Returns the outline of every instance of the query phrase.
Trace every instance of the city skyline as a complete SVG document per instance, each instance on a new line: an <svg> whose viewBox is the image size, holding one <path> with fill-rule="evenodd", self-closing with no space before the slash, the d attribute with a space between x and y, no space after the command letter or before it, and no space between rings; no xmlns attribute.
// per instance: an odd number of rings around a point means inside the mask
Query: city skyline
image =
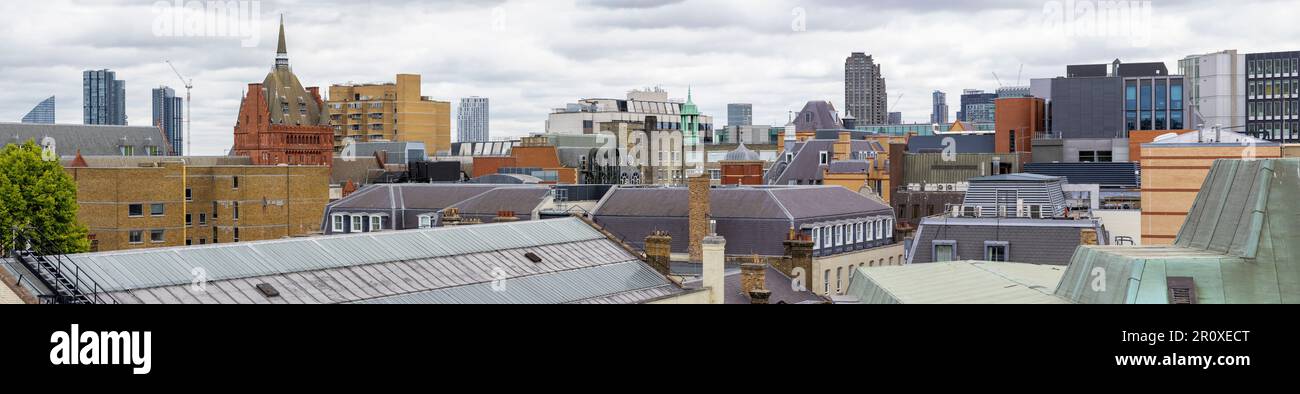
<svg viewBox="0 0 1300 394"><path fill-rule="evenodd" d="M1021 81L1064 75L1064 64L1103 63L1117 57L1132 62L1161 61L1172 69L1186 55L1233 49L1247 53L1289 50L1300 45L1283 32L1300 11L1268 1L1233 6L1241 12L1217 13L1209 2L1154 2L1151 24L1156 33L1147 45L1137 45L1128 37L1084 37L1035 33L1044 28L1044 2L1005 1L993 5L957 4L939 8L925 3L773 2L694 1L576 2L549 3L504 1L479 3L445 2L434 11L403 2L355 5L339 2L317 9L298 2L260 2L258 45L246 48L236 37L173 37L156 35L151 24L157 16L149 3L85 4L59 1L33 6L0 5L0 9L33 15L28 20L57 17L71 22L48 26L19 21L13 26L26 39L0 43L5 53L28 53L28 57L0 59L0 71L10 75L0 86L0 121L17 122L41 97L63 96L63 108L81 108L80 71L110 69L127 82L127 117L150 120L149 88L179 83L164 61L170 59L194 81L193 138L195 154L220 155L230 148L232 124L247 81L259 79L267 70L280 12L299 30L294 66L305 85L326 86L337 83L383 81L400 72L424 74L424 94L443 101L473 95L493 97L492 130L497 139L542 132L549 111L581 97L621 97L629 89L661 85L675 98L684 99L689 85L702 112L721 119L729 102L754 103L754 123L780 125L808 100L829 100L844 109L842 60L852 52L865 52L881 65L889 85L889 110L911 114L903 122L925 122L931 111L926 92L972 88L992 91L1001 85L1013 85L1018 66L1024 65ZM381 41L350 40L337 13L366 9L372 18L400 28L374 33ZM958 49L959 68L930 51L945 40L974 32L992 34ZM365 46L391 54L374 60L342 61L345 55ZM1247 15L1255 15L1250 33L1226 28ZM79 111L59 111L57 123L80 124ZM834 16L869 11L879 17L856 21ZM429 39L449 30L469 39ZM610 37L613 44L575 39L594 35ZM715 11L726 18L702 18L699 9ZM774 67L737 67L746 62L768 63ZM753 35L762 40L727 40L731 37ZM1016 40L1015 48L997 45L1002 40ZM1027 26L985 31L988 26ZM645 52L668 53L647 59ZM596 72L602 69L619 69L618 73ZM890 40L870 39L886 33Z"/></svg>

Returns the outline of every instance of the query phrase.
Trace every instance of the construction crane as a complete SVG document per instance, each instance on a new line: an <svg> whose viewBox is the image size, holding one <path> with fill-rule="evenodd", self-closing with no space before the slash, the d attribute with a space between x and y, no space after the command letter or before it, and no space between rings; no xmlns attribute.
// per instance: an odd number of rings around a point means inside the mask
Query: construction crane
<svg viewBox="0 0 1300 394"><path fill-rule="evenodd" d="M184 138L186 146L184 152L177 152L181 157L192 153L192 142L190 134L192 130L191 122L192 122L191 114L192 108L191 95L191 91L193 87L192 79L186 79L178 70L170 60L165 61L181 81L186 90L186 95L185 99L186 103L185 128L185 134Z"/></svg>

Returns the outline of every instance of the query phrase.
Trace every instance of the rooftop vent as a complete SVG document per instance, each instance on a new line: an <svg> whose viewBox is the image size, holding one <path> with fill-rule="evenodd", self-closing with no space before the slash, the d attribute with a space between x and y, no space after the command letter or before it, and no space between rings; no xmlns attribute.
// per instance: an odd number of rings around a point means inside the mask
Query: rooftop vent
<svg viewBox="0 0 1300 394"><path fill-rule="evenodd" d="M541 263L543 260L540 256L532 252L528 252L523 256L525 257L529 260L534 263Z"/></svg>
<svg viewBox="0 0 1300 394"><path fill-rule="evenodd" d="M271 298L280 296L280 292L274 288L271 284L265 283L260 283L255 286L258 291L267 298Z"/></svg>
<svg viewBox="0 0 1300 394"><path fill-rule="evenodd" d="M1197 298L1195 288L1194 278L1190 277L1167 277L1167 283L1169 302L1171 304L1196 304Z"/></svg>

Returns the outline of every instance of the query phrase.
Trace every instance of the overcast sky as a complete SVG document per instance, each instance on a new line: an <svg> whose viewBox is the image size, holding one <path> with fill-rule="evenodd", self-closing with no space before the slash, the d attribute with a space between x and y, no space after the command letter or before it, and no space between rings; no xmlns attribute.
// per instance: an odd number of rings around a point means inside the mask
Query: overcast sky
<svg viewBox="0 0 1300 394"><path fill-rule="evenodd" d="M184 27L161 23L175 2L133 1L46 0L0 2L0 33L0 122L15 122L46 96L58 96L58 123L82 123L81 70L110 68L126 81L128 114L131 125L150 124L150 89L165 84L184 94L166 59L194 80L193 139L195 154L224 154L230 146L239 101L248 83L261 82L274 62L276 24L280 14L286 15L291 66L306 86L327 86L334 83L391 81L397 73L422 73L424 95L454 103L470 95L490 97L493 138L515 137L542 131L549 110L586 97L623 97L629 89L661 85L675 98L684 98L689 85L702 110L724 124L726 103L752 102L757 124L782 124L808 100L830 100L843 109L843 61L852 52L870 53L883 68L890 95L890 111L902 111L907 122L929 121L931 91L946 90L953 113L962 88L993 90L1002 85L1028 84L1028 79L1062 75L1066 64L1089 63L1163 61L1175 72L1178 58L1232 48L1245 52L1300 50L1300 1L1152 1L1149 14L1136 11L1129 19L1086 12L1096 1L793 0L657 0L393 1L371 0L260 1L254 38L242 41L237 32L185 37ZM1143 28L1120 30L1123 21Z"/></svg>

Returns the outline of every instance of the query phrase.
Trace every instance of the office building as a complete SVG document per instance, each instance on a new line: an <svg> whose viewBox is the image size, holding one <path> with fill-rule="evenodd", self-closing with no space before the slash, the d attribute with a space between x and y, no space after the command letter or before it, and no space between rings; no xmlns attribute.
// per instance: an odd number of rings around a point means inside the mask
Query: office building
<svg viewBox="0 0 1300 394"><path fill-rule="evenodd" d="M275 66L262 83L249 84L246 95L242 101L234 131L234 145L231 155L251 157L253 165L332 165L335 133L324 110L324 104L317 87L305 88L290 68L283 21L281 21Z"/></svg>
<svg viewBox="0 0 1300 394"><path fill-rule="evenodd" d="M935 90L932 95L932 108L931 123L944 125L948 124L948 116L949 108L946 99L946 93Z"/></svg>
<svg viewBox="0 0 1300 394"><path fill-rule="evenodd" d="M488 97L476 97L461 98L457 111L457 130L458 142L484 142L490 140L490 105Z"/></svg>
<svg viewBox="0 0 1300 394"><path fill-rule="evenodd" d="M1051 134L1057 138L1070 139L1087 138L1092 139L1127 138L1131 130L1182 130L1188 128L1184 97L1183 76L1170 75L1164 63L1122 63L1117 60L1110 64L1067 65L1067 76L1051 79L1050 95L1051 99Z"/></svg>
<svg viewBox="0 0 1300 394"><path fill-rule="evenodd" d="M152 125L161 128L171 146L172 155L184 155L183 147L184 137L184 99L176 96L174 90L166 86L162 86L152 90Z"/></svg>
<svg viewBox="0 0 1300 394"><path fill-rule="evenodd" d="M118 80L116 72L106 69L101 70L88 70L83 72L83 123L89 125L127 125L127 118L125 106L125 81Z"/></svg>
<svg viewBox="0 0 1300 394"><path fill-rule="evenodd" d="M329 194L330 169L326 166L291 166L257 165L249 157L184 157L174 158L79 156L71 159L65 158L62 164L77 186L78 220L88 227L92 252L278 239L315 233L319 228Z"/></svg>
<svg viewBox="0 0 1300 394"><path fill-rule="evenodd" d="M847 114L863 124L886 124L888 120L888 97L885 80L882 75L881 67L873 61L872 57L860 52L854 52L845 61L845 106Z"/></svg>
<svg viewBox="0 0 1300 394"><path fill-rule="evenodd" d="M960 106L958 109L957 121L979 123L991 123L995 121L995 101L997 98L997 93L987 93L981 90L971 89L965 89L960 98Z"/></svg>
<svg viewBox="0 0 1300 394"><path fill-rule="evenodd" d="M394 83L331 85L326 103L329 124L333 131L334 150L341 150L346 139L350 138L355 142L421 142L432 152L446 151L450 149L450 102L434 100L421 94L421 76L414 74L398 74Z"/></svg>
<svg viewBox="0 0 1300 394"><path fill-rule="evenodd" d="M1238 132L1245 131L1246 123L1246 70L1245 55L1240 54L1235 50L1226 50L1219 52L1188 56L1179 61L1179 74L1184 75L1184 85L1185 105L1187 109L1186 128L1211 128L1219 126Z"/></svg>
<svg viewBox="0 0 1300 394"><path fill-rule="evenodd" d="M671 131L684 131L684 126L681 122L685 102L678 100L669 100L667 91L657 88L644 90L634 90L628 93L626 99L607 99L603 98L583 99L554 110L548 117L546 128L547 134L596 134L608 129L602 125L624 122L645 123L648 130ZM699 115L699 131L706 134L714 129L714 119L707 115Z"/></svg>
<svg viewBox="0 0 1300 394"><path fill-rule="evenodd" d="M21 123L38 124L54 124L56 117L56 101L53 95L38 104L21 119Z"/></svg>
<svg viewBox="0 0 1300 394"><path fill-rule="evenodd" d="M727 106L728 116L727 127L736 126L749 126L753 125L753 108L752 104L742 103L734 103Z"/></svg>
<svg viewBox="0 0 1300 394"><path fill-rule="evenodd" d="M902 120L903 116L902 112L890 112L889 115L888 125L901 125L903 121Z"/></svg>
<svg viewBox="0 0 1300 394"><path fill-rule="evenodd" d="M1254 53L1246 55L1247 115L1246 132L1255 137L1276 142L1289 143L1300 141L1300 68L1300 50L1291 52Z"/></svg>

